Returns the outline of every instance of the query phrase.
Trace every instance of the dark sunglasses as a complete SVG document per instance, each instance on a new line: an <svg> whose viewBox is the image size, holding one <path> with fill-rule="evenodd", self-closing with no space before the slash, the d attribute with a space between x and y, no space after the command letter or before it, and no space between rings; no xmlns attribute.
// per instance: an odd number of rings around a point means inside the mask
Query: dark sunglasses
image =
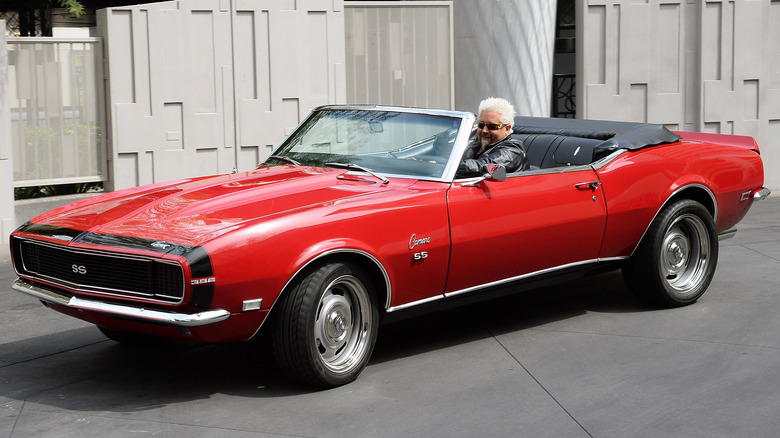
<svg viewBox="0 0 780 438"><path fill-rule="evenodd" d="M503 123L492 123L478 122L478 129L482 129L485 127L492 131L494 130L498 130L503 128L507 125Z"/></svg>

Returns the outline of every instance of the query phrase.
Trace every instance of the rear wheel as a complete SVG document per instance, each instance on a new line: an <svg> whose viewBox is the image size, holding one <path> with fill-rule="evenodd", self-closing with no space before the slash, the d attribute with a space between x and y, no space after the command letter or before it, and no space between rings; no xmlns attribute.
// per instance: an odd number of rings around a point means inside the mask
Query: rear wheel
<svg viewBox="0 0 780 438"><path fill-rule="evenodd" d="M623 270L624 279L631 289L640 296L662 305L676 307L693 303L706 291L714 275L718 256L718 239L713 219L708 210L694 200L682 200L674 203L666 208L655 218L639 246Z"/></svg>
<svg viewBox="0 0 780 438"><path fill-rule="evenodd" d="M290 377L298 381L324 387L340 386L356 379L368 362L375 344L378 326L378 313L373 289L368 275L356 266L340 263L332 263L317 268L303 277L283 299L275 317L273 340L275 354L282 370Z"/></svg>

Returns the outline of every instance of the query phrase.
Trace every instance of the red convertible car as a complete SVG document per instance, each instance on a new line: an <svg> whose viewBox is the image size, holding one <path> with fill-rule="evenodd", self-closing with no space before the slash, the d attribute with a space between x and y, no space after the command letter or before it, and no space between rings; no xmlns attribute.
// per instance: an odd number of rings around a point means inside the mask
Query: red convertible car
<svg viewBox="0 0 780 438"><path fill-rule="evenodd" d="M719 238L731 235L754 201L770 194L763 186L763 167L757 143L749 137L669 131L661 125L517 117L512 134L522 140L532 168L509 175L500 165L475 178L457 179L454 174L475 127L474 113L375 106L328 106L315 109L266 162L253 171L172 181L103 194L50 211L20 226L11 236L12 259L18 278L12 288L40 299L47 307L96 324L110 339L129 343L152 335L208 342L247 341L265 328L282 369L296 380L326 387L349 383L364 369L372 353L380 321L531 287L555 279L569 279L599 270L621 269L631 290L665 307L693 304L708 288L717 264Z"/></svg>

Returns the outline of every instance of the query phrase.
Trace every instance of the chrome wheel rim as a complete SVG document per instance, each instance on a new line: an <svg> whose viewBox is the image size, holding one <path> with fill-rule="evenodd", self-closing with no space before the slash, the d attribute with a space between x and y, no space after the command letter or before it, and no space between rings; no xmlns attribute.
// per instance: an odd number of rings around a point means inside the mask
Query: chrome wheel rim
<svg viewBox="0 0 780 438"><path fill-rule="evenodd" d="M670 224L664 236L660 258L660 267L662 277L671 290L681 296L696 293L695 289L705 277L710 261L710 241L708 229L704 223L698 216L691 214L686 214L678 217Z"/></svg>
<svg viewBox="0 0 780 438"><path fill-rule="evenodd" d="M370 297L362 282L352 275L345 275L337 278L329 284L319 301L314 323L314 337L315 347L325 367L331 371L337 373L347 372L361 362L367 352L372 321Z"/></svg>

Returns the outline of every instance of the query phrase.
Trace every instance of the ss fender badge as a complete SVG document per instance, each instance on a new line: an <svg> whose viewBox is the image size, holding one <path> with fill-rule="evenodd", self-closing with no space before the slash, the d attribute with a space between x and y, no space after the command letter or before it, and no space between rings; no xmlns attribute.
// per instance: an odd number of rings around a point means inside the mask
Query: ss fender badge
<svg viewBox="0 0 780 438"><path fill-rule="evenodd" d="M431 243L431 237L417 238L416 234L413 234L410 239L409 244L409 250L412 250L419 246ZM422 261L428 257L428 253L425 251L422 251L413 253L413 261Z"/></svg>
<svg viewBox="0 0 780 438"><path fill-rule="evenodd" d="M191 280L191 285L199 285L206 284L215 283L215 277L209 277L211 278L207 278L195 279Z"/></svg>

